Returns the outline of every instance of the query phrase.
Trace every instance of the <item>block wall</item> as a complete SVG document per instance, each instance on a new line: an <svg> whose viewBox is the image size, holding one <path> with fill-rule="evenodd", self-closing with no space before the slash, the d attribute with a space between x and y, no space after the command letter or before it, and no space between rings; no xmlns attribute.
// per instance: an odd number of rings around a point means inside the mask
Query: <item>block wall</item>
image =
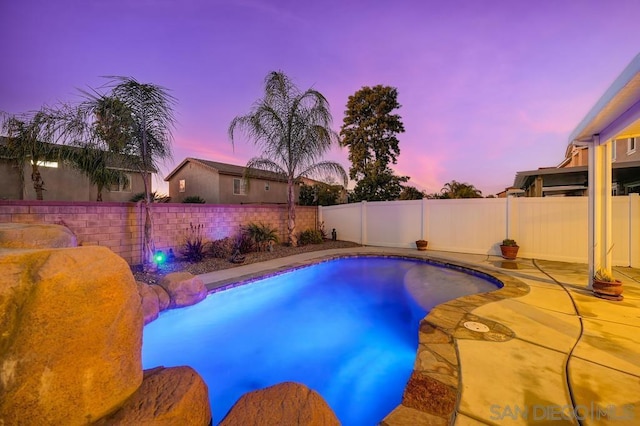
<svg viewBox="0 0 640 426"><path fill-rule="evenodd" d="M67 225L75 234L80 245L98 245L107 247L125 259L129 264L136 265L141 263L145 211L143 203L58 202L54 201L0 201L0 222L29 223L47 223ZM152 211L155 244L157 249L177 251L184 242L190 224L204 226L204 238L209 241L232 236L238 231L240 226L253 222L266 224L278 229L280 241L287 241L287 209L285 205L221 205L199 204L153 204ZM318 208L296 206L296 232L317 228Z"/></svg>

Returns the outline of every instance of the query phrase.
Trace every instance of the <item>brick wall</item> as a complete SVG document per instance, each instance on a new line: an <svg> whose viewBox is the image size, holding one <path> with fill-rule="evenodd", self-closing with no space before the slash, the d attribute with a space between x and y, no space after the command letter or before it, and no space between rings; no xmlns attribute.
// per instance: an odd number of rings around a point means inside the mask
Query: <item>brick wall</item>
<svg viewBox="0 0 640 426"><path fill-rule="evenodd" d="M0 222L33 223L62 223L69 227L77 236L80 245L99 245L108 247L132 265L141 263L141 249L144 226L144 206L140 203L57 202L53 201L0 201ZM196 225L203 224L205 240L210 241L234 235L241 226L252 222L265 224L278 229L280 241L286 241L287 232L286 228L287 210L285 205L220 205L198 204L152 204L155 243L157 249L164 250L171 248L176 252L182 244L190 224ZM317 220L317 208L297 206L296 211L296 228L298 232L308 229L315 229Z"/></svg>

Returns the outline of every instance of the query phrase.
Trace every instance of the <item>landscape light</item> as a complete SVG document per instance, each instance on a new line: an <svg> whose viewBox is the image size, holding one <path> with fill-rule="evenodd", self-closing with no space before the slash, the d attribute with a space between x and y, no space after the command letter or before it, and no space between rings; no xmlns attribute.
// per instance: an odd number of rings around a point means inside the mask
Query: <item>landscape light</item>
<svg viewBox="0 0 640 426"><path fill-rule="evenodd" d="M166 261L166 257L164 253L160 250L157 250L153 257L154 263L158 264L156 265L160 265L162 264Z"/></svg>

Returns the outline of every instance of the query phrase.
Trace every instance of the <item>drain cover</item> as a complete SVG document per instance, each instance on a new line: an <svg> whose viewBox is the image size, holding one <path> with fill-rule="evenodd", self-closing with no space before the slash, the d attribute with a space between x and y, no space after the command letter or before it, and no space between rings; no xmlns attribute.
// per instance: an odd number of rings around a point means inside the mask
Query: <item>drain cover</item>
<svg viewBox="0 0 640 426"><path fill-rule="evenodd" d="M466 328L473 331L480 332L484 333L490 331L489 327L484 324L478 322L472 321L468 321L463 324L465 328Z"/></svg>

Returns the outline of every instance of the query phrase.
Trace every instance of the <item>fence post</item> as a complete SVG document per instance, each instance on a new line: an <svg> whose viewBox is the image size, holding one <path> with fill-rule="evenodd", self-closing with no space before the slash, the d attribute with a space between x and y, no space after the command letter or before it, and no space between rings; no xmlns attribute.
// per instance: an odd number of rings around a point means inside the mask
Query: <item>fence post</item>
<svg viewBox="0 0 640 426"><path fill-rule="evenodd" d="M629 265L635 268L640 267L640 194L636 193L628 194L629 200Z"/></svg>
<svg viewBox="0 0 640 426"><path fill-rule="evenodd" d="M427 203L428 199L424 197L421 201L421 239L428 241L428 237L427 233L428 229L428 207Z"/></svg>
<svg viewBox="0 0 640 426"><path fill-rule="evenodd" d="M361 242L360 242L363 246L367 244L367 206L366 201L362 201L361 204Z"/></svg>
<svg viewBox="0 0 640 426"><path fill-rule="evenodd" d="M506 234L505 238L517 240L517 234L516 230L517 220L517 198L512 196L507 196L506 201Z"/></svg>

